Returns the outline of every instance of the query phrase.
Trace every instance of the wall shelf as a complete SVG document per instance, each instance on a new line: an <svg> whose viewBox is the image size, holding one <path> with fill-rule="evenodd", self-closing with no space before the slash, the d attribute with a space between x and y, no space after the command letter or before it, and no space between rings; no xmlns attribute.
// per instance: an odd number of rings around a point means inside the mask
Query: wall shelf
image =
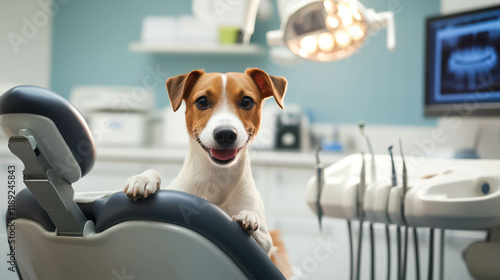
<svg viewBox="0 0 500 280"><path fill-rule="evenodd" d="M161 43L139 42L132 42L129 46L130 51L135 52L175 54L198 54L221 55L239 55L260 56L265 54L266 50L264 47L257 44L241 45L243 44L228 45L208 43Z"/></svg>

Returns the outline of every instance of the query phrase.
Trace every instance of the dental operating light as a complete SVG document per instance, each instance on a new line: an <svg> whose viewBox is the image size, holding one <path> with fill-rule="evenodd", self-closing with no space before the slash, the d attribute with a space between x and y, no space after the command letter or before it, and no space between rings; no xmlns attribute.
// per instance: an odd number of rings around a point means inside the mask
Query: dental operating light
<svg viewBox="0 0 500 280"><path fill-rule="evenodd" d="M395 32L393 12L385 12L377 13L372 9L367 9L359 2L355 0L279 0L278 4L282 20L281 29L267 32L267 41L270 46L284 45L293 53L299 57L314 61L323 62L337 60L348 57L362 47L368 37L381 28L387 28L387 47L392 51L395 47Z"/></svg>

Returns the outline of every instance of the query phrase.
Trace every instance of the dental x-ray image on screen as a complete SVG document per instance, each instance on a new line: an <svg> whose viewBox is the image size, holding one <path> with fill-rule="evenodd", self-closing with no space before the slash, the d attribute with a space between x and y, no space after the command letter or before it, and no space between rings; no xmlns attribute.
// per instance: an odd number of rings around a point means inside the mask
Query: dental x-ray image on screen
<svg viewBox="0 0 500 280"><path fill-rule="evenodd" d="M472 100L479 103L500 102L500 7L453 15L438 17L429 19L427 23L427 67L426 72L427 86L426 101L427 105L436 104L442 104L463 103Z"/></svg>
<svg viewBox="0 0 500 280"><path fill-rule="evenodd" d="M491 20L476 22L470 25L457 25L438 31L438 38L442 41L440 42L441 48L441 93L445 94L496 91L500 90L500 65L498 56L500 52L500 18L496 17Z"/></svg>

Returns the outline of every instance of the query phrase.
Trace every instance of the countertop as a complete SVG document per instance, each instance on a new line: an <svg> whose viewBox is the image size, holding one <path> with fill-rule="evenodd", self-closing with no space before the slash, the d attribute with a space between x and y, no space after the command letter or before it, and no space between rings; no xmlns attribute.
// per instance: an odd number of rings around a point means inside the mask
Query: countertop
<svg viewBox="0 0 500 280"><path fill-rule="evenodd" d="M157 148L151 147L97 147L97 161L110 162L123 162L123 161L147 163L182 163L187 153L187 148L167 148L161 147ZM282 167L299 168L313 168L315 165L315 156L313 151L307 152L281 151L269 151L249 149L252 165L257 166ZM321 160L328 165L337 161L348 154L340 153L321 153ZM11 158L15 156L7 148L7 143L2 141L0 144L0 158Z"/></svg>

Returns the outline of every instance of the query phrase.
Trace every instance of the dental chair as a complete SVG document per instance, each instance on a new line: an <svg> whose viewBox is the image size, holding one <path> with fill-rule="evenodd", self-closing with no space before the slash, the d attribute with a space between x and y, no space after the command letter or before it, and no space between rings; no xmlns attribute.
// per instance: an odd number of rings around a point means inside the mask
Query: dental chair
<svg viewBox="0 0 500 280"><path fill-rule="evenodd" d="M96 159L96 151L89 128L80 113L65 99L46 89L34 86L17 86L0 96L0 124L9 139L9 148L24 164L24 182L27 188L16 194L15 216L7 215L7 224L15 218L16 258L17 271L20 279L254 279L285 279L263 250L241 227L219 208L207 201L192 195L176 191L162 190L147 199L134 202L121 191L106 197L75 203L72 184L90 172Z"/></svg>

